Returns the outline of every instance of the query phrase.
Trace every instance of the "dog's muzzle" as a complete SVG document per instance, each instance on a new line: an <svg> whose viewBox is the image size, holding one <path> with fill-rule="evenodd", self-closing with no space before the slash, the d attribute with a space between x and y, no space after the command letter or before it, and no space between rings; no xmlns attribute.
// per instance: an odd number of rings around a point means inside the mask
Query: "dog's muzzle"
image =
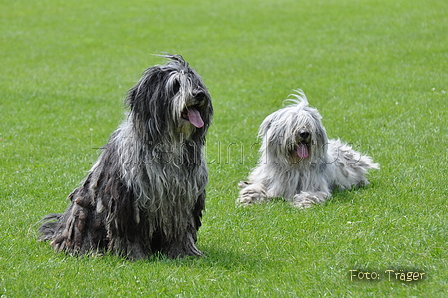
<svg viewBox="0 0 448 298"><path fill-rule="evenodd" d="M306 159L309 155L309 149L310 133L307 131L301 131L298 136L297 150L296 151L298 156L302 159Z"/></svg>
<svg viewBox="0 0 448 298"><path fill-rule="evenodd" d="M206 94L202 91L197 91L199 92L195 93L189 105L188 105L184 109L181 114L181 118L187 121L188 121L197 128L200 128L204 126L204 122L201 116L201 115L200 111L204 109L203 108L206 103L207 98Z"/></svg>

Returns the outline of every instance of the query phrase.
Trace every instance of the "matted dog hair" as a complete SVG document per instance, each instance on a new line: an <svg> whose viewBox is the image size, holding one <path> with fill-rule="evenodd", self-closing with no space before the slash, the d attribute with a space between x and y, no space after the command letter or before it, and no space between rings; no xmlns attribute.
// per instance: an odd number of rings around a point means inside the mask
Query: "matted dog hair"
<svg viewBox="0 0 448 298"><path fill-rule="evenodd" d="M211 98L201 78L181 56L168 54L163 56L169 60L166 64L148 68L136 85L129 90L125 102L129 109L126 119L112 135L85 179L69 196L70 204L67 210L62 214L48 214L39 229L41 240L50 240L54 250L78 254L109 252L135 259L145 258L151 254L162 253L172 258L190 255L197 256L202 254L196 247L197 235L205 202L205 189L208 179L206 164L202 150L213 113Z"/></svg>
<svg viewBox="0 0 448 298"><path fill-rule="evenodd" d="M317 109L308 106L308 101L305 95L301 90L297 90L294 99L288 100L291 104L267 116L260 126L259 135L262 139L262 144L260 150L261 156L257 165L250 174L248 180L239 183L241 190L237 202L244 205L248 205L265 202L272 198L282 197L297 207L309 207L313 204L324 203L331 195L332 190L336 188L347 189L369 184L365 176L369 169L378 169L379 165L373 162L370 157L361 154L339 140L328 140L326 132L321 122L321 117Z"/></svg>

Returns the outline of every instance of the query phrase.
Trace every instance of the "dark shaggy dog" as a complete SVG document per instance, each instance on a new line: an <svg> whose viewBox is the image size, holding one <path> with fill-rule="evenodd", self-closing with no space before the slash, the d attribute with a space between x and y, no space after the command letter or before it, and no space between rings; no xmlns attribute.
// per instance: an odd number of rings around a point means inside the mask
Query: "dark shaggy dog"
<svg viewBox="0 0 448 298"><path fill-rule="evenodd" d="M207 130L211 122L213 110L210 96L200 76L178 55L164 55L169 61L164 65L152 67L146 70L137 84L129 90L125 103L129 108L127 118L111 136L98 159L81 185L68 196L71 202L67 210L62 214L48 214L39 229L41 240L50 240L55 251L63 251L76 254L101 253L109 252L135 259L142 259L151 254L162 253L171 258L187 256L200 256L201 252L195 246L205 200L205 189L208 179L206 164L202 151Z"/></svg>

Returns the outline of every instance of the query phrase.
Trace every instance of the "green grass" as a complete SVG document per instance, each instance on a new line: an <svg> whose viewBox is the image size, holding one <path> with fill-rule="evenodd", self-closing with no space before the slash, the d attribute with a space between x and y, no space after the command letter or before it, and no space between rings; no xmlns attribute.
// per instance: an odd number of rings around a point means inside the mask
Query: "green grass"
<svg viewBox="0 0 448 298"><path fill-rule="evenodd" d="M443 297L448 290L447 218L448 120L448 25L446 1L328 0L313 1L281 0L251 1L119 1L35 1L3 1L0 6L0 297L108 297L113 296L178 297ZM102 146L123 117L123 100L125 93L138 79L143 69L164 61L150 54L161 52L180 53L201 74L214 100L215 116L208 136L207 151L210 175L207 204L197 245L206 256L198 259L168 260L163 258L132 262L115 257L79 258L53 253L48 244L37 242L37 223L46 213L62 211L67 207L66 197L81 180L97 156L96 148ZM329 203L306 210L297 210L280 200L251 208L237 208L234 203L238 193L237 182L247 176L257 159L256 131L263 118L282 106L283 99L297 87L305 91L312 106L319 108L329 137L339 137L372 156L383 168L370 174L370 187L348 192L336 192ZM389 269L423 271L427 276L420 282L388 281L384 271ZM350 281L350 269L380 272L381 281Z"/></svg>

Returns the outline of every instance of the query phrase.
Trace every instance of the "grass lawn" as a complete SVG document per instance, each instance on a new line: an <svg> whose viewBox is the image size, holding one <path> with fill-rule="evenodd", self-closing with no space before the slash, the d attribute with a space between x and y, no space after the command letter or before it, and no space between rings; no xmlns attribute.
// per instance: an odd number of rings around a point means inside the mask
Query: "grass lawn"
<svg viewBox="0 0 448 298"><path fill-rule="evenodd" d="M101 0L97 1L17 0L0 2L0 297L175 297L444 297L448 291L447 217L448 145L448 8L445 0L345 0L185 1ZM195 259L170 260L163 258L132 262L115 257L79 258L53 253L48 243L37 242L37 222L47 213L63 211L69 203L64 199L80 182L97 157L97 148L103 145L123 118L123 97L145 68L165 61L150 54L162 52L180 53L202 76L213 98L215 117L208 135L206 151L210 175L206 208L197 246L206 256ZM249 208L237 208L238 181L246 178L258 157L257 127L266 116L281 107L284 99L296 88L304 89L312 106L319 109L330 138L340 137L381 164L381 170L371 172L371 185L360 190L336 192L328 203L305 210L294 209L281 200ZM423 273L423 280L410 282L399 279L407 271ZM380 275L376 280L357 279L360 272Z"/></svg>

